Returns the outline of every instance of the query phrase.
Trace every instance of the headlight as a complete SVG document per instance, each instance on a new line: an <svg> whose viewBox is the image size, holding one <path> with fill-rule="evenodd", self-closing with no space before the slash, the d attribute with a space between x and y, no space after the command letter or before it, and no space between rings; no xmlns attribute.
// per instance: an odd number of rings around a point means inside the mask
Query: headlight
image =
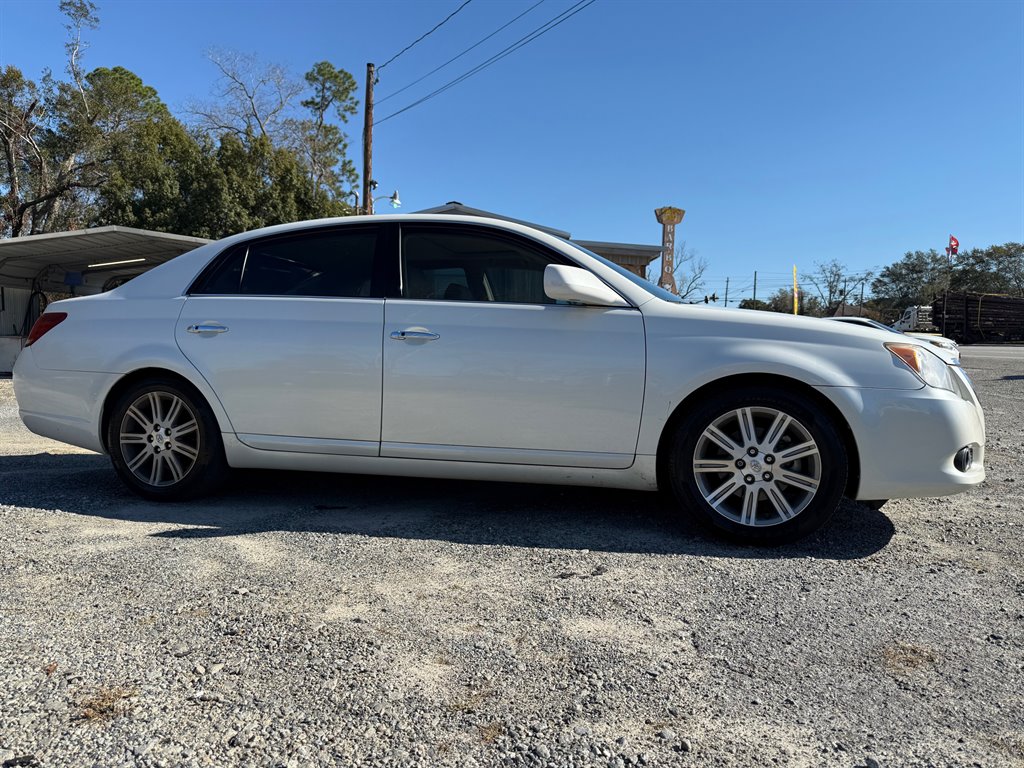
<svg viewBox="0 0 1024 768"><path fill-rule="evenodd" d="M929 342L933 345L947 350L954 351L958 348L956 344L948 341L940 340L931 340L930 338Z"/></svg>
<svg viewBox="0 0 1024 768"><path fill-rule="evenodd" d="M883 345L888 349L895 359L909 368L926 384L930 386L955 392L955 387L946 363L933 353L925 348L911 344L887 342Z"/></svg>

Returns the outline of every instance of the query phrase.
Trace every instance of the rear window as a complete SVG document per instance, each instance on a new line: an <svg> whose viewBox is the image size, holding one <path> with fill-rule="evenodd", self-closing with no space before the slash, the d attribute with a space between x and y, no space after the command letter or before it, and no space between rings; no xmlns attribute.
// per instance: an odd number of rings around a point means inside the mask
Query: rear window
<svg viewBox="0 0 1024 768"><path fill-rule="evenodd" d="M193 287L192 294L333 297L370 297L374 258L377 240L376 230L315 232L239 244Z"/></svg>

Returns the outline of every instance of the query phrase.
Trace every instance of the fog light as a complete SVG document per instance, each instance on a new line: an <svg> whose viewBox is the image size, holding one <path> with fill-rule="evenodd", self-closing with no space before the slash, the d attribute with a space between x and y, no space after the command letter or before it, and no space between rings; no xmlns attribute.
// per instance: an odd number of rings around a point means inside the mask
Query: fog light
<svg viewBox="0 0 1024 768"><path fill-rule="evenodd" d="M954 460L954 465L956 469L962 472L966 472L970 470L973 464L973 447L967 446L958 451L955 455Z"/></svg>

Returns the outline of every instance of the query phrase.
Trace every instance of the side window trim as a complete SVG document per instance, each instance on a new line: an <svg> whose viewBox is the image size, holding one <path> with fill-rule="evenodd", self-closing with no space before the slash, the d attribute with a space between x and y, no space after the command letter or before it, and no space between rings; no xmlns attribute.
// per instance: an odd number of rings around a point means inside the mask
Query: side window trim
<svg viewBox="0 0 1024 768"><path fill-rule="evenodd" d="M244 282L246 269L248 264L248 260L250 251L250 245L246 244L245 250L245 254L243 257L241 271L239 277L239 281L240 285Z"/></svg>
<svg viewBox="0 0 1024 768"><path fill-rule="evenodd" d="M254 237L226 247L213 257L192 281L184 293L185 297L204 296L265 298L317 298L337 300L372 300L385 298L385 287L378 265L386 256L386 246L389 239L386 235L386 228L379 225L362 223L354 226L340 225L299 229L263 237ZM217 293L201 291L202 286L214 276L226 262L232 259L241 248L245 249L242 274L244 273L250 249L261 244L301 237L305 235L321 234L366 232L373 231L376 235L373 259L371 267L371 281L370 296L358 297L269 294Z"/></svg>
<svg viewBox="0 0 1024 768"><path fill-rule="evenodd" d="M460 300L429 298L409 298L405 294L406 261L404 251L404 244L407 231L437 233L448 232L488 237L508 242L525 250L531 251L553 263L569 266L580 267L575 262L559 252L541 243L515 233L485 225L479 225L430 221L426 222L401 222L398 240L398 298L405 300L431 302L456 301L466 304L494 304L518 306L558 306L558 304L531 302L468 299ZM493 291L489 285L486 273L482 277L488 294L493 297Z"/></svg>

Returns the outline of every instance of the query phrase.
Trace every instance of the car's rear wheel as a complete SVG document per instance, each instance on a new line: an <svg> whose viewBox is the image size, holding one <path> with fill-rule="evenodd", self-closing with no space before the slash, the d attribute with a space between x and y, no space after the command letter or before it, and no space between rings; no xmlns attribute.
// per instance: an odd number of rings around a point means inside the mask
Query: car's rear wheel
<svg viewBox="0 0 1024 768"><path fill-rule="evenodd" d="M217 423L207 404L197 392L171 379L150 379L136 384L121 394L113 405L107 431L107 443L114 468L123 481L134 491L147 499L172 501L197 497L213 490L222 482L227 466Z"/></svg>
<svg viewBox="0 0 1024 768"><path fill-rule="evenodd" d="M861 500L855 503L858 503L873 511L879 511L888 501L886 498L881 500Z"/></svg>
<svg viewBox="0 0 1024 768"><path fill-rule="evenodd" d="M825 523L837 508L845 489L848 467L846 449L832 421L814 402L779 388L728 390L697 405L678 424L672 438L668 463L668 479L676 501L702 524L734 540L755 544L778 544L793 541L811 533Z"/></svg>

